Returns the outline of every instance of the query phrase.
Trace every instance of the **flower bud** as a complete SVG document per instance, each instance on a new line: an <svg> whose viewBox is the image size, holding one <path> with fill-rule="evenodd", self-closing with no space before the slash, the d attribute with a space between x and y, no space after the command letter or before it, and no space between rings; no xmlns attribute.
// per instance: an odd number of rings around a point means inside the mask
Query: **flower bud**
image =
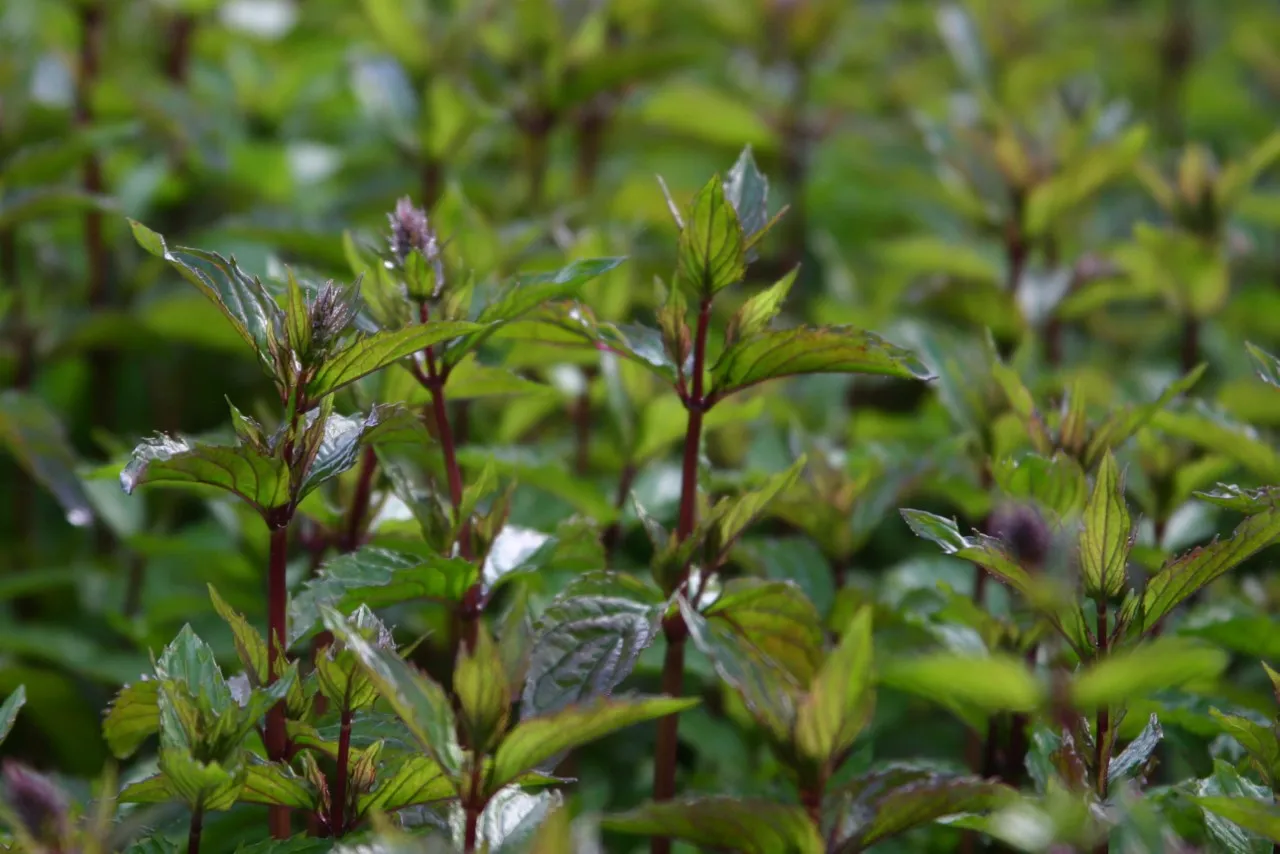
<svg viewBox="0 0 1280 854"><path fill-rule="evenodd" d="M6 803L32 838L52 847L57 847L67 832L67 803L64 795L49 779L12 760L5 760L3 768Z"/></svg>
<svg viewBox="0 0 1280 854"><path fill-rule="evenodd" d="M430 225L425 211L413 206L409 198L405 197L398 201L395 210L389 217L391 226L390 247L393 255L405 272L405 282L410 298L419 302L438 298L445 286L445 273L443 259L438 239Z"/></svg>
<svg viewBox="0 0 1280 854"><path fill-rule="evenodd" d="M1041 567L1047 557L1051 544L1051 534L1045 521L1035 509L1027 505L1011 504L997 508L990 516L987 527L990 535L1002 541L1021 565L1025 567Z"/></svg>

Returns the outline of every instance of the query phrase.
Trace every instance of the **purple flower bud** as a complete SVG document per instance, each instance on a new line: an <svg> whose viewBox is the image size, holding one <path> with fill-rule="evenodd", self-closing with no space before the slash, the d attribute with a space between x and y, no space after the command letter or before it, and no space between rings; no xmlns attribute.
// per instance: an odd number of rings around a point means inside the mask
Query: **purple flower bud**
<svg viewBox="0 0 1280 854"><path fill-rule="evenodd" d="M391 226L390 247L396 260L408 273L406 285L411 298L420 301L437 298L444 287L445 280L444 263L437 236L429 223L425 211L414 207L407 196L398 201L395 210L389 217ZM408 270L408 262L413 252L418 253L426 263Z"/></svg>
<svg viewBox="0 0 1280 854"><path fill-rule="evenodd" d="M3 776L5 787L5 801L31 837L44 843L56 846L67 833L67 804L65 796L51 781L20 763L12 760L5 760L3 767Z"/></svg>
<svg viewBox="0 0 1280 854"><path fill-rule="evenodd" d="M1048 525L1034 508L1021 504L1009 504L997 508L989 518L987 526L990 535L1002 541L1021 565L1025 567L1040 567L1047 557L1051 544L1051 535Z"/></svg>

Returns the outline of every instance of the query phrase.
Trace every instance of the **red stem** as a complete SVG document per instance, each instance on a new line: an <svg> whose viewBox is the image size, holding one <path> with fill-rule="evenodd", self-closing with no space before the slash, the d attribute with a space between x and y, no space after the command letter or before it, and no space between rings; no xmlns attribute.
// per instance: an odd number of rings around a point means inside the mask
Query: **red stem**
<svg viewBox="0 0 1280 854"><path fill-rule="evenodd" d="M606 558L611 558L617 547L621 534L621 515L624 508L637 472L635 466L628 461L620 474L617 491L615 495L614 506L618 513L618 518L607 527L603 534L602 539Z"/></svg>
<svg viewBox="0 0 1280 854"><path fill-rule="evenodd" d="M682 469L682 489L676 538L683 542L693 533L697 519L698 460L704 410L707 404L703 380L711 304L710 299L703 299L700 305L694 343L691 393L684 399L688 415ZM678 716L670 715L659 720L657 740L653 800L660 802L674 798L678 739ZM669 696L676 697L682 695L685 645L688 629L679 611L664 621L664 633L667 643L662 678L662 691ZM652 841L651 854L669 854L672 845L670 838L656 837Z"/></svg>
<svg viewBox="0 0 1280 854"><path fill-rule="evenodd" d="M189 14L179 13L171 22L169 33L170 47L165 56L164 65L165 74L170 81L179 86L185 85L190 64L191 49L196 23L195 17Z"/></svg>
<svg viewBox="0 0 1280 854"><path fill-rule="evenodd" d="M470 786L466 796L465 818L464 854L472 854L476 851L478 839L478 824L486 804L480 793L480 788L482 767L478 756L473 757Z"/></svg>
<svg viewBox="0 0 1280 854"><path fill-rule="evenodd" d="M286 580L289 520L287 516L282 522L271 527L268 584L268 684L273 684L277 678L278 659L286 644L287 585ZM265 741L268 758L274 761L285 761L288 753L285 704L281 701L271 708L267 715ZM271 838L286 839L291 835L289 808L274 806L268 811Z"/></svg>
<svg viewBox="0 0 1280 854"><path fill-rule="evenodd" d="M1097 728L1095 746L1095 769L1097 776L1096 786L1099 797L1105 800L1108 790L1108 777L1110 750L1106 748L1109 725L1109 710L1105 705L1098 710ZM1106 659L1108 651L1107 605L1104 599L1100 598L1096 603L1098 643L1097 657L1100 661Z"/></svg>
<svg viewBox="0 0 1280 854"><path fill-rule="evenodd" d="M189 854L199 854L203 823L203 808L201 805L193 810L189 827L188 845L187 849Z"/></svg>
<svg viewBox="0 0 1280 854"><path fill-rule="evenodd" d="M337 768L331 805L330 831L333 836L340 837L345 834L345 818L344 814L346 802L349 771L349 761L352 715L350 709L344 708L341 717L341 725L337 761Z"/></svg>
<svg viewBox="0 0 1280 854"><path fill-rule="evenodd" d="M369 506L377 463L377 457L372 447L365 447L362 452L355 491L347 520L347 526L343 539L339 545L340 551L346 553L356 550L361 543L363 527Z"/></svg>

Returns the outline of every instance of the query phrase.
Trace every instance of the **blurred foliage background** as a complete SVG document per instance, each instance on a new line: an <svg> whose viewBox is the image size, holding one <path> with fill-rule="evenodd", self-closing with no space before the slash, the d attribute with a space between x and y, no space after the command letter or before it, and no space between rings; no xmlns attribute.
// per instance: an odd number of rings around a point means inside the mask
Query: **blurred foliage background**
<svg viewBox="0 0 1280 854"><path fill-rule="evenodd" d="M30 703L5 751L70 778L97 775L107 758L98 710L187 621L231 658L230 635L211 611L206 584L259 620L265 534L230 503L154 494L126 498L117 481L122 454L155 429L199 435L223 428L228 397L246 413L271 400L269 385L212 305L131 240L126 217L141 220L176 242L232 253L247 270L277 276L286 264L317 278L351 279L350 240L385 240L386 216L401 195L432 208L436 226L483 278L555 267L573 257L626 254L630 261L590 287L590 305L603 318L651 317L674 261L675 230L657 176L681 203L749 144L786 215L751 272L764 285L801 263L790 320L856 324L916 348L941 378L929 388L817 376L747 402L711 434L707 452L726 474L782 470L802 445L826 450L831 469L802 509L774 521L738 558L758 573L795 578L836 626L860 600L884 605L890 631L919 632L911 615L940 580L971 587L970 570L913 539L894 508L922 507L976 521L990 508L981 473L961 448L963 399L982 392L963 360L990 334L1047 401L1073 385L1102 411L1155 394L1203 360L1196 410L1155 422L1130 449L1149 550L1174 552L1232 527L1215 508L1188 500L1219 478L1277 482L1280 460L1259 433L1280 424L1280 402L1257 381L1243 344L1280 345L1280 183L1266 169L1280 152L1280 9L1270 0L585 0L10 0L0 3L0 353L0 438L10 453L0 469L0 695L25 683ZM522 478L515 518L548 529L573 513L608 517L625 461L607 433L582 450L570 414L609 408L596 366L516 350L500 356L527 384L497 378L480 365L458 404L472 464L495 454ZM1261 563L1206 600L1190 626L1243 657L1280 659L1274 628L1280 588ZM764 785L770 771L758 746L719 723L715 706L683 717L692 788ZM877 711L875 754L960 758L964 729L941 713L887 691ZM649 731L641 727L581 755L582 797L594 807L638 801L651 779ZM673 517L681 411L654 406L641 419L651 455L633 485L657 516ZM649 549L630 509L624 511L617 562L643 565ZM1231 701L1266 709L1267 689L1252 671L1218 687ZM1208 738L1205 697L1178 698L1188 744ZM396 615L410 634L434 626L430 608ZM1168 771L1207 773L1207 755L1188 750ZM655 683L660 656L643 658L637 679ZM309 572L304 533L292 577Z"/></svg>

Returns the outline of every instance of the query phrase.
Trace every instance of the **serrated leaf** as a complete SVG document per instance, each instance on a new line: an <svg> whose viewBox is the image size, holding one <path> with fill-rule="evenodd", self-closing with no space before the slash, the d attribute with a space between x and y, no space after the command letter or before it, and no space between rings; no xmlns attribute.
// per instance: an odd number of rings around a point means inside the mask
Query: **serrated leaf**
<svg viewBox="0 0 1280 854"><path fill-rule="evenodd" d="M264 455L250 445L224 446L191 443L184 439L159 436L144 441L136 447L129 462L121 472L120 481L125 492L131 494L138 486L148 484L205 486L230 492L246 502L265 518L270 510L285 506L290 502L288 469L283 459Z"/></svg>
<svg viewBox="0 0 1280 854"><path fill-rule="evenodd" d="M1172 561L1149 579L1145 594L1141 600L1143 627L1152 627L1192 594L1263 549L1280 540L1280 508L1269 508L1247 518L1237 527L1230 538L1216 541L1204 547L1198 547ZM1136 604L1128 609L1127 617L1134 618L1137 608Z"/></svg>
<svg viewBox="0 0 1280 854"><path fill-rule="evenodd" d="M915 534L940 546L945 553L974 563L985 569L1001 581L1026 596L1034 595L1033 580L1008 552L1000 541L982 534L966 537L960 533L956 522L937 515L917 510L905 509L900 512L904 519Z"/></svg>
<svg viewBox="0 0 1280 854"><path fill-rule="evenodd" d="M307 810L315 809L317 801L316 795L304 779L298 776L287 766L281 763L255 763L248 766L243 782L243 787L236 798L242 802L266 805L278 805Z"/></svg>
<svg viewBox="0 0 1280 854"><path fill-rule="evenodd" d="M505 326L521 318L549 302L573 298L579 295L584 285L618 267L626 259L622 258L577 259L559 270L521 276L481 310L476 320L478 327L443 349L443 360L446 365L455 366L467 355L475 351Z"/></svg>
<svg viewBox="0 0 1280 854"><path fill-rule="evenodd" d="M779 665L802 686L807 686L816 673L822 659L822 641L821 620L814 605L794 582L747 578L737 578L726 582L720 595L703 613L709 622L727 624L742 635L751 646Z"/></svg>
<svg viewBox="0 0 1280 854"><path fill-rule="evenodd" d="M175 796L191 808L199 806L208 811L226 810L233 805L242 785L243 770L238 774L215 762L205 763L197 761L187 751L173 748L163 748L160 753L159 766L169 788Z"/></svg>
<svg viewBox="0 0 1280 854"><path fill-rule="evenodd" d="M1112 455L1108 449L1097 472L1093 491L1085 509L1082 529L1079 536L1079 546L1081 565L1088 596L1108 598L1119 595L1124 589L1128 556L1133 540L1133 529L1124 493L1124 480Z"/></svg>
<svg viewBox="0 0 1280 854"><path fill-rule="evenodd" d="M1178 637L1161 637L1139 646L1112 653L1106 659L1088 664L1076 677L1071 688L1072 700L1078 708L1086 710L1115 705L1143 698L1158 691L1181 686L1198 680L1211 679L1221 673L1228 663L1228 656L1218 649Z"/></svg>
<svg viewBox="0 0 1280 854"><path fill-rule="evenodd" d="M405 357L441 343L475 331L480 328L478 324L461 321L434 321L424 324L416 324L397 330L380 332L357 340L322 364L306 384L307 399L316 400Z"/></svg>
<svg viewBox="0 0 1280 854"><path fill-rule="evenodd" d="M1121 753L1111 759L1108 768L1108 781L1112 784L1124 778L1134 771L1144 766L1154 753L1163 737L1163 732L1156 714L1152 712L1147 724L1135 739L1129 743Z"/></svg>
<svg viewBox="0 0 1280 854"><path fill-rule="evenodd" d="M1202 500L1227 509L1249 515L1280 506L1280 486L1266 486L1255 489L1243 488L1239 486L1219 483L1213 491L1198 491L1193 494Z"/></svg>
<svg viewBox="0 0 1280 854"><path fill-rule="evenodd" d="M242 665L251 676L254 686L268 683L268 656L266 643L259 632L250 624L244 616L233 609L223 600L213 585L209 583L208 588L215 611L231 628L236 650Z"/></svg>
<svg viewBox="0 0 1280 854"><path fill-rule="evenodd" d="M291 602L291 623L296 640L319 621L322 608L328 607L344 614L351 613L361 604L375 608L422 599L435 602L457 603L478 577L477 567L462 558L426 557L369 546L335 558L326 563L315 577L309 580Z"/></svg>
<svg viewBox="0 0 1280 854"><path fill-rule="evenodd" d="M112 701L103 722L103 735L114 757L122 759L132 755L147 738L159 731L160 721L158 686L154 680L142 680L123 687Z"/></svg>
<svg viewBox="0 0 1280 854"><path fill-rule="evenodd" d="M585 700L609 694L631 672L639 656L657 637L662 609L661 593L637 579L620 573L598 573L579 579L548 605L538 623L521 700L521 717L550 714Z"/></svg>
<svg viewBox="0 0 1280 854"><path fill-rule="evenodd" d="M454 693L458 700L463 724L468 734L467 743L477 750L484 752L499 738L508 718L511 697L510 687L507 683L504 663L493 640L486 627L481 622L477 627L474 645L464 643L459 651L453 679Z"/></svg>
<svg viewBox="0 0 1280 854"><path fill-rule="evenodd" d="M712 394L719 398L771 379L808 374L832 373L882 375L906 379L930 379L931 375L910 351L894 345L873 333L848 326L801 326L789 329L765 331L726 348L712 368Z"/></svg>
<svg viewBox="0 0 1280 854"><path fill-rule="evenodd" d="M819 829L810 821L803 808L767 800L742 799L725 796L710 796L646 804L626 812L605 816L601 823L605 829L623 833L679 839L698 846L737 851L743 854L823 854L825 847Z"/></svg>
<svg viewBox="0 0 1280 854"><path fill-rule="evenodd" d="M726 198L735 210L743 235L748 246L757 241L770 222L768 207L769 180L758 170L750 145L743 150L724 181L724 192ZM749 248L744 261L752 261L754 253Z"/></svg>
<svg viewBox="0 0 1280 854"><path fill-rule="evenodd" d="M795 733L796 744L805 755L820 763L828 763L849 748L870 718L872 706L872 658L871 609L863 608L854 617L847 627L839 645L827 658L815 677L798 709Z"/></svg>
<svg viewBox="0 0 1280 854"><path fill-rule="evenodd" d="M366 416L326 414L319 445L304 474L298 488L298 501L322 484L340 475L355 465L363 447L381 444L425 443L430 436L416 414L398 405L378 404Z"/></svg>
<svg viewBox="0 0 1280 854"><path fill-rule="evenodd" d="M754 295L745 302L732 317L726 329L725 340L727 345L731 345L740 340L746 340L764 332L780 310L796 278L799 268L795 267L770 288Z"/></svg>
<svg viewBox="0 0 1280 854"><path fill-rule="evenodd" d="M6 739L12 730L19 712L26 702L26 690L24 685L19 685L0 705L0 745Z"/></svg>
<svg viewBox="0 0 1280 854"><path fill-rule="evenodd" d="M1224 714L1216 709L1210 709L1210 714L1221 723L1223 730L1237 741L1254 761L1265 779L1272 785L1280 779L1280 740L1272 726L1266 726L1240 716Z"/></svg>
<svg viewBox="0 0 1280 854"><path fill-rule="evenodd" d="M1038 708L1047 695L1045 689L1021 659L1005 654L979 657L948 653L931 653L922 655L888 660L880 668L880 679L883 684L951 705L956 703L989 711L1031 712Z"/></svg>
<svg viewBox="0 0 1280 854"><path fill-rule="evenodd" d="M368 673L370 680L426 752L443 768L452 771L457 768L457 758L453 750L455 729L454 716L445 689L424 674L419 673L391 650L373 646L352 629L340 613L322 606L321 615L324 626L350 650L354 652Z"/></svg>
<svg viewBox="0 0 1280 854"><path fill-rule="evenodd" d="M89 498L75 470L77 463L74 453L67 441L64 429L57 418L42 401L32 395L16 389L9 389L0 394L0 440L26 472L52 494L62 507L70 524L82 527L91 523L95 515Z"/></svg>
<svg viewBox="0 0 1280 854"><path fill-rule="evenodd" d="M724 288L740 281L745 272L745 239L736 211L725 195L725 188L719 175L712 178L695 196L683 218L684 224L680 236L676 277L678 285L695 300L707 300Z"/></svg>
<svg viewBox="0 0 1280 854"><path fill-rule="evenodd" d="M950 815L985 811L996 807L1016 797L1014 790L996 782L973 777L923 772L881 772L858 781L843 795L849 801L862 807L849 810L855 815L868 816L851 835L833 849L836 854L853 854L919 826Z"/></svg>
<svg viewBox="0 0 1280 854"><path fill-rule="evenodd" d="M372 792L361 794L357 802L358 813L362 816L374 810L389 812L409 806L429 803L458 796L457 790L449 776L439 764L428 756L409 756L379 782Z"/></svg>
<svg viewBox="0 0 1280 854"><path fill-rule="evenodd" d="M550 715L526 719L508 733L495 753L493 768L488 783L489 791L496 791L526 772L567 750L575 748L630 726L683 711L697 705L699 701L695 698L686 699L658 697L654 698L630 698L623 700L597 699L585 704L570 707Z"/></svg>

